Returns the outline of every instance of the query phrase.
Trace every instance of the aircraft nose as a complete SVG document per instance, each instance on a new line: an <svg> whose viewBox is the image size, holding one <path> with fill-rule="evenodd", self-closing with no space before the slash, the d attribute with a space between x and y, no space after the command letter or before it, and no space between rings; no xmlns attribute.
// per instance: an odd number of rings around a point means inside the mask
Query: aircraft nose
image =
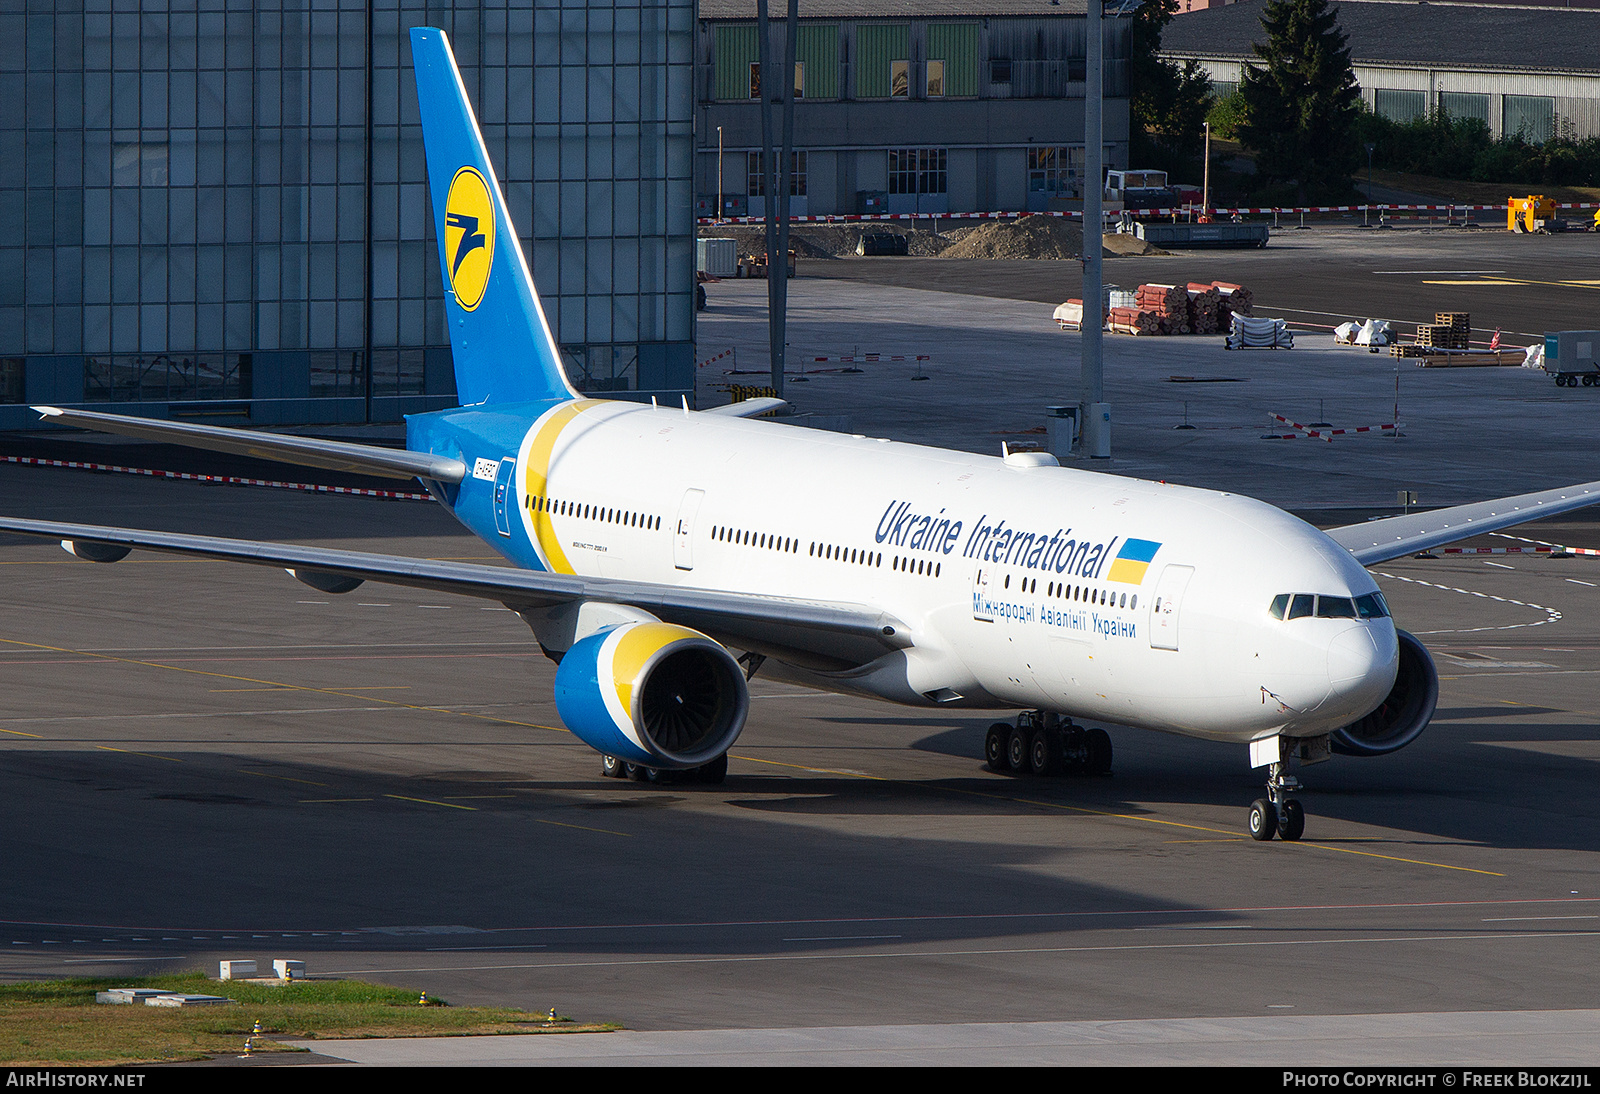
<svg viewBox="0 0 1600 1094"><path fill-rule="evenodd" d="M1328 648L1328 666L1330 683L1336 688L1361 680L1372 674L1381 662L1378 646L1368 627L1354 627L1334 637Z"/></svg>
<svg viewBox="0 0 1600 1094"><path fill-rule="evenodd" d="M1392 685L1398 662L1398 648L1392 633L1371 625L1362 625L1348 629L1334 638L1328 648L1329 683L1333 694L1375 704L1381 701Z"/></svg>

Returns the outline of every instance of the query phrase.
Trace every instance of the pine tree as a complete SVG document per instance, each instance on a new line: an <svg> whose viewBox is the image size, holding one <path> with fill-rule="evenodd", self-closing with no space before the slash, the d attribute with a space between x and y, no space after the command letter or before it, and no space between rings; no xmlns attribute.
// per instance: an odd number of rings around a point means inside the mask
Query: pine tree
<svg viewBox="0 0 1600 1094"><path fill-rule="evenodd" d="M1268 41L1253 48L1264 65L1244 65L1240 90L1246 112L1238 133L1243 144L1255 153L1257 174L1267 184L1292 184L1299 200L1342 197L1351 187L1350 178L1360 159L1355 125L1360 111L1360 93L1355 81L1346 38L1326 0L1268 0L1261 17Z"/></svg>

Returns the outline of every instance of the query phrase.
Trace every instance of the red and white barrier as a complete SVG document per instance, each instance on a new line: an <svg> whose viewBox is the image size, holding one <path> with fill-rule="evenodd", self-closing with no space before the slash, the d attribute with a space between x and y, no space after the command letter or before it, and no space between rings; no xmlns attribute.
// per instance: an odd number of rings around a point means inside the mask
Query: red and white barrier
<svg viewBox="0 0 1600 1094"><path fill-rule="evenodd" d="M190 481L259 486L310 492L408 500L431 501L431 496L425 493L418 493L265 480L228 476L218 476L147 469L83 462L13 456L5 456L2 461L16 464L132 474L152 477Z"/></svg>
<svg viewBox="0 0 1600 1094"><path fill-rule="evenodd" d="M1537 547L1484 547L1432 548L1434 553L1450 555L1487 555L1514 554L1600 556L1600 550L1557 546L1541 546Z"/></svg>
<svg viewBox="0 0 1600 1094"><path fill-rule="evenodd" d="M698 363L697 367L703 368L725 357L728 357L734 354L735 349L731 347L724 351Z"/></svg>
<svg viewBox="0 0 1600 1094"><path fill-rule="evenodd" d="M824 363L828 362L849 363L912 362L928 361L932 359L930 355L896 355L865 354L850 356L819 356L800 359L805 362Z"/></svg>
<svg viewBox="0 0 1600 1094"><path fill-rule="evenodd" d="M1211 216L1276 215L1292 215L1338 213L1443 213L1493 211L1505 211L1508 204L1383 204L1289 207L1215 207L1210 210ZM994 219L1018 219L1030 216L1043 216L1082 220L1082 211L994 211L949 213L837 214L799 215L789 218L792 223L834 224L871 222ZM763 215L722 218L698 218L699 225L736 225L765 224ZM1163 208L1132 210L1136 217L1191 215L1200 211L1192 207ZM1591 202L1556 203L1556 208L1566 210L1584 210L1600 208L1600 203ZM1104 215L1109 221L1120 214L1109 212Z"/></svg>
<svg viewBox="0 0 1600 1094"><path fill-rule="evenodd" d="M1315 429L1292 421L1281 415L1269 413L1270 419L1283 423L1308 438L1331 441L1335 436L1394 431L1403 428L1403 423L1388 423L1379 425L1334 429ZM1294 433L1289 435L1274 435L1274 439L1298 439Z"/></svg>

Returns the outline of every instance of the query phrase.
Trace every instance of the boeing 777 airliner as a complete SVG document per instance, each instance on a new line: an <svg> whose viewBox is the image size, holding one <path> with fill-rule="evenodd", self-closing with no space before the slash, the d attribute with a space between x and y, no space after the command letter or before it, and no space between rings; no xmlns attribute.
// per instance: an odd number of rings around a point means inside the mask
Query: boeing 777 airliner
<svg viewBox="0 0 1600 1094"><path fill-rule="evenodd" d="M136 547L274 566L327 593L348 592L368 580L492 599L517 610L557 665L554 699L567 727L603 755L606 774L684 772L719 781L749 712L747 680L759 671L822 688L921 706L1025 711L988 730L989 765L1036 772L1108 770L1112 750L1101 724L1137 726L1249 746L1251 764L1268 768L1267 794L1249 810L1252 837L1299 839L1305 824L1289 762L1392 752L1418 737L1434 713L1439 680L1426 649L1396 625L1365 566L1490 530L1600 502L1600 482L1321 532L1272 506L1240 496L1063 468L1050 456L1018 453L995 458L750 420L776 402L759 400L705 411L582 398L569 385L444 32L420 27L410 32L460 407L408 418L406 451L44 407L54 421L137 437L423 482L434 498L517 569L97 526L3 518L0 530L59 539L77 557L113 563ZM764 489L745 489L743 468L763 467Z"/></svg>

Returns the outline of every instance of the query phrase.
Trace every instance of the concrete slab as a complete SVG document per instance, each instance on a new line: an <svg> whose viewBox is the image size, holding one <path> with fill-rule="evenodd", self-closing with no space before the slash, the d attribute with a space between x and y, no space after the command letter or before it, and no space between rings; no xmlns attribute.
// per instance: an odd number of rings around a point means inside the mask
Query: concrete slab
<svg viewBox="0 0 1600 1094"><path fill-rule="evenodd" d="M1600 1059L1600 1010L1279 1016L1132 1021L992 1023L716 1030L686 1032L293 1042L339 1061L382 1066L803 1066L992 1066L1001 1065L1180 1066L1503 1067L1519 1063L1550 1067L1595 1065Z"/></svg>

